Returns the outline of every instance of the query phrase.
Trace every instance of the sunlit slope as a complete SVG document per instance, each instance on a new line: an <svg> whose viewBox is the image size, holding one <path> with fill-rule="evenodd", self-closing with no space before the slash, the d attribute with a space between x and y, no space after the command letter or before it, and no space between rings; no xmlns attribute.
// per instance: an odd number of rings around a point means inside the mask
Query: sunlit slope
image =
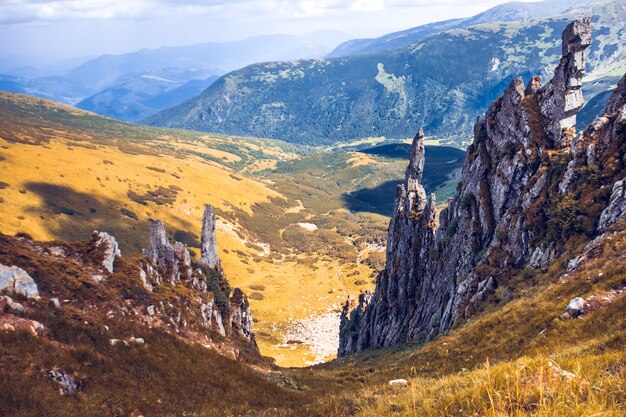
<svg viewBox="0 0 626 417"><path fill-rule="evenodd" d="M344 193L355 188L374 186L385 179L398 176L402 169L399 161L357 162L354 154L343 153L334 158L335 169L328 178L307 177L306 181L298 182L299 174L288 169L271 170L277 166L311 158L300 156L310 151L275 141L250 138L238 138L133 126L32 97L0 93L0 217L0 231L7 234L26 233L37 239L86 239L93 230L104 230L116 236L124 253L136 252L147 245L150 218L163 220L171 237L188 244L192 252L198 253L200 225L203 203L213 204L218 215L218 245L229 280L250 294L258 341L263 353L277 358L279 364L300 365L332 356L334 352L325 341L328 349L310 349L317 342L306 335L316 334L315 325L326 323L349 294L371 287L375 269L380 266L387 218L376 214L351 213L344 208ZM386 174L363 181L361 173L373 169ZM332 327L321 339L336 333Z"/></svg>

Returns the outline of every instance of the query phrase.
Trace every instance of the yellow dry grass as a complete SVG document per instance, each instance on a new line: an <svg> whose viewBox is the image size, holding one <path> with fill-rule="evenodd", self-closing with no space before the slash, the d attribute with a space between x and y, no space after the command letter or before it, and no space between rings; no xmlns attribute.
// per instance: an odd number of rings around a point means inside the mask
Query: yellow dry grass
<svg viewBox="0 0 626 417"><path fill-rule="evenodd" d="M351 164L354 168L355 167L372 164L378 164L379 162L375 159L369 155L361 153L355 152L350 152L350 158L347 162Z"/></svg>
<svg viewBox="0 0 626 417"><path fill-rule="evenodd" d="M120 241L123 254L135 252L148 244L149 219L162 219L171 238L178 231L198 240L204 204L212 204L218 211L217 237L219 250L227 276L233 287L240 287L249 294L255 291L249 285L265 285L261 299L250 299L261 353L275 357L279 365L302 366L312 359L311 346L305 345L284 347L283 333L290 319L297 320L338 308L347 296L366 288L355 284L356 279L370 284L372 269L367 264L315 253L296 255L284 243L279 255L269 253L272 248L268 242L259 241L254 227L271 227L271 220L254 211L255 205L269 203L271 199L285 202L283 214L307 218L302 201L285 196L269 182L246 177L230 165L253 152L262 158L256 167L272 167L277 161L297 157L273 145L261 146L251 139L206 135L198 136L185 132L150 130L129 125L122 125L117 136L93 138L91 131L53 123L58 111L64 118L67 112L104 128L116 122L39 99L8 94L0 94L0 110L8 114L0 128L0 232L11 235L23 232L38 240L84 240L95 230L109 231ZM7 101L32 113L27 117L1 107ZM161 203L140 200L149 194L168 197ZM125 134L144 135L144 140L120 142ZM50 122L30 106L53 112ZM244 214L253 217L245 226L239 224L239 217ZM218 149L227 145L233 152ZM191 250L197 254L199 250L191 244ZM352 275L346 277L347 267Z"/></svg>

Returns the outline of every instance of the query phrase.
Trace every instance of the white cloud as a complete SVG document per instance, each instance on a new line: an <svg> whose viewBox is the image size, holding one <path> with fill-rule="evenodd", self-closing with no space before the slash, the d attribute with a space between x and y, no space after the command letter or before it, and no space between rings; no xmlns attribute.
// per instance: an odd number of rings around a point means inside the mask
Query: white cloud
<svg viewBox="0 0 626 417"><path fill-rule="evenodd" d="M503 0L439 0L435 2L431 0L1 0L0 5L0 23L43 22L84 19L146 19L167 16L195 16L222 13L227 16L236 14L253 16L260 13L295 18L306 18L323 16L339 12L372 12L395 9L410 8L414 9L421 8L454 6L467 7L483 4L488 7Z"/></svg>

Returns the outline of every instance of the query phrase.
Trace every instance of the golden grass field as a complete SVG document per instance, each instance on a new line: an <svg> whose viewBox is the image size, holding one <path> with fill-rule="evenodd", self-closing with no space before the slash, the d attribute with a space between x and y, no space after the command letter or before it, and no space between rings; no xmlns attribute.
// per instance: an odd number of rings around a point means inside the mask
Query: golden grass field
<svg viewBox="0 0 626 417"><path fill-rule="evenodd" d="M266 177L252 175L258 170L275 167L277 163L302 159L296 151L275 141L207 135L132 126L43 100L0 92L0 166L3 172L0 185L0 232L11 235L24 232L39 240L63 239L72 241L86 239L94 229L112 233L120 243L123 254L138 251L147 244L150 218L163 219L170 236L189 244L192 251L198 253L198 241L203 204L213 204L218 214L218 246L225 270L232 285L242 287L250 296L261 353L274 357L281 366L301 366L315 360L308 344L285 344L283 334L297 321L332 311L336 312L347 296L372 287L373 262L366 262L370 254L364 243L355 239L364 222L374 226L378 238L384 235L385 217L376 215L355 216L341 209L340 190L324 190L323 179L300 185L293 178L278 174ZM350 169L374 158L349 153L345 167ZM331 246L320 253L314 249L296 250L304 240L313 246ZM316 223L320 228L311 232L297 223Z"/></svg>

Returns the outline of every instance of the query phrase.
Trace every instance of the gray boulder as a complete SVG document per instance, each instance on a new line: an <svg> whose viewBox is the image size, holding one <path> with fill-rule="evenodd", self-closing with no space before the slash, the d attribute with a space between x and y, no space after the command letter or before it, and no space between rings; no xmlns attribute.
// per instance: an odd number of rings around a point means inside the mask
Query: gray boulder
<svg viewBox="0 0 626 417"><path fill-rule="evenodd" d="M35 282L26 271L16 266L11 266L11 267L0 264L0 289L7 292L21 295L29 299L34 298L39 298L38 288Z"/></svg>
<svg viewBox="0 0 626 417"><path fill-rule="evenodd" d="M585 305L585 300L580 297L576 297L570 301L568 305L564 314L564 318L576 318L580 316L584 313Z"/></svg>
<svg viewBox="0 0 626 417"><path fill-rule="evenodd" d="M63 371L50 370L48 373L49 377L59 386L60 393L63 395L72 395L76 393L80 387L81 384L80 381Z"/></svg>

